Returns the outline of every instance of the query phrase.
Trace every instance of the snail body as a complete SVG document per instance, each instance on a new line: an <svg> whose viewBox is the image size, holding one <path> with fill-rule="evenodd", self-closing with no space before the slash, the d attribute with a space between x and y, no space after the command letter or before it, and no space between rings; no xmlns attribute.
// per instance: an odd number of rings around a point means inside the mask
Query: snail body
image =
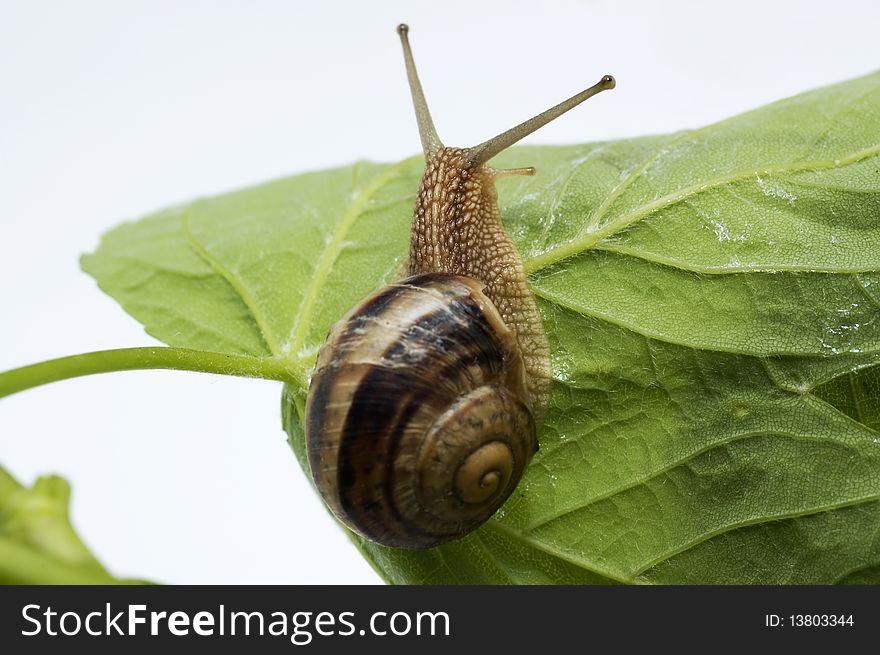
<svg viewBox="0 0 880 655"><path fill-rule="evenodd" d="M305 420L307 453L316 486L334 513L345 525L368 539L391 547L426 548L463 536L487 520L512 493L539 444L536 436L548 404L550 383L549 345L515 245L502 226L494 182L510 175L534 175L534 168L497 170L487 164L493 156L596 93L614 87L614 79L606 75L599 83L512 129L474 148L449 148L440 143L424 98L407 38L408 27L399 27L426 165L413 214L406 279L379 290L358 304L333 326L318 359L307 399Z"/></svg>

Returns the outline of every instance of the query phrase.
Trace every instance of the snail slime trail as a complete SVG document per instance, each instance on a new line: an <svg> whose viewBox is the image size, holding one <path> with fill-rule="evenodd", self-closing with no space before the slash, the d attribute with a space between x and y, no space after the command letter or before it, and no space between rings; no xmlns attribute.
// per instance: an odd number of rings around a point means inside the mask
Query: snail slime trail
<svg viewBox="0 0 880 655"><path fill-rule="evenodd" d="M495 169L487 163L492 157L592 96L616 85L611 75L565 101L479 145L468 148L445 147L439 139L425 99L408 40L408 26L398 27L426 165L413 214L406 278L377 291L358 304L333 326L317 360L306 403L306 444L313 478L326 503L344 524L367 539L392 547L427 548L464 536L487 520L513 492L538 445L536 436L547 407L550 385L549 348L535 300L528 288L521 258L501 222L494 182L511 175L535 175L535 168Z"/></svg>

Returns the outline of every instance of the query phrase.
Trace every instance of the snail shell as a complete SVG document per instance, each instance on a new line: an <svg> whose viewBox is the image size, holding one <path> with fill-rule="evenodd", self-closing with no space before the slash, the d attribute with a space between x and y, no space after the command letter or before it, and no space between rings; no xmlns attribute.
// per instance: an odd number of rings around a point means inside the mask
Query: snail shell
<svg viewBox="0 0 880 655"><path fill-rule="evenodd" d="M470 278L444 274L428 274L411 277L369 296L335 325L319 356L306 409L309 461L317 485L338 518L369 539L393 547L425 547L437 545L468 532L491 516L513 491L537 446L535 422L528 407L525 371L515 336L482 291L482 284Z"/></svg>

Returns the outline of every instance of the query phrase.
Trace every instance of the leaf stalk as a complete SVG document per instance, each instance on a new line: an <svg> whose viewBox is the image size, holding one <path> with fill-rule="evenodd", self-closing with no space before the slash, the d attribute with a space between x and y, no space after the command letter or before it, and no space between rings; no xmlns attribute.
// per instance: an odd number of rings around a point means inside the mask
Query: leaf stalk
<svg viewBox="0 0 880 655"><path fill-rule="evenodd" d="M132 370L163 369L185 370L225 375L266 379L298 383L302 381L302 373L291 366L290 361L276 357L260 357L168 347L139 347L98 351L63 357L25 366L0 373L0 398L31 388L67 379L103 373Z"/></svg>

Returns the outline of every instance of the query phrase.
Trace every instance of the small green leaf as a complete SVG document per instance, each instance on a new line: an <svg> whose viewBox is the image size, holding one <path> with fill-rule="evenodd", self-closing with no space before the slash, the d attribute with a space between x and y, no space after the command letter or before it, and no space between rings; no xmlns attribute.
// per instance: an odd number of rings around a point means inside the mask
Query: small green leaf
<svg viewBox="0 0 880 655"><path fill-rule="evenodd" d="M70 522L69 512L70 486L65 480L55 475L38 478L32 488L25 488L0 466L0 584L114 584L138 582L115 578L99 563L80 539Z"/></svg>
<svg viewBox="0 0 880 655"><path fill-rule="evenodd" d="M563 147L518 147L496 158L498 166L537 166L538 175L499 183L501 214L520 249L552 344L554 384L540 450L511 500L483 528L459 541L428 551L391 550L351 537L384 578L392 582L469 583L880 583L880 433L878 403L880 359L880 72L797 96L699 130L613 142ZM329 327L363 295L393 278L406 252L408 224L422 163L418 157L393 166L366 164L298 176L166 211L109 232L96 253L83 258L83 267L154 335L173 346L281 358L305 381ZM304 469L302 421L305 382L284 387L283 423Z"/></svg>

